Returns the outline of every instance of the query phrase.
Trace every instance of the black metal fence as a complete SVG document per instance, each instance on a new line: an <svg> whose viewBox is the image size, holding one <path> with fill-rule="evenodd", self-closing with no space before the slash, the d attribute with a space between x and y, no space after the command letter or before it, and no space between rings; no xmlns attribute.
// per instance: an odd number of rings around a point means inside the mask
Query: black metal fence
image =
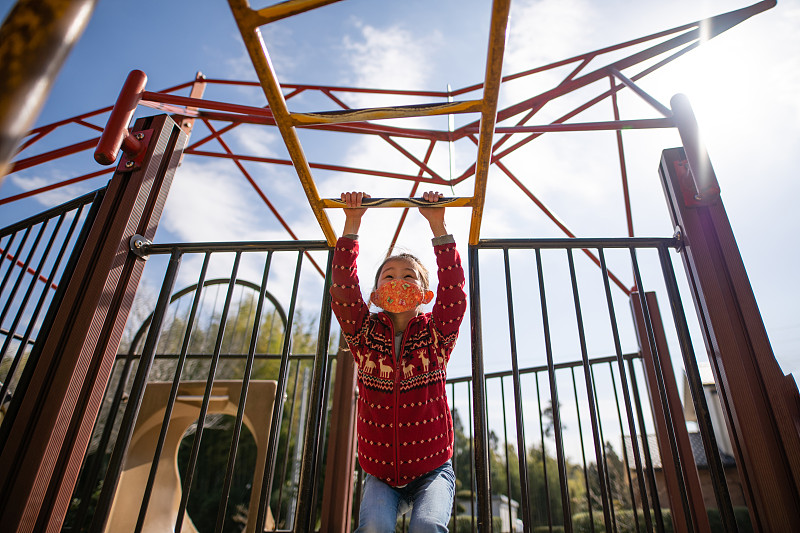
<svg viewBox="0 0 800 533"><path fill-rule="evenodd" d="M325 242L257 242L144 245L147 265L63 529L67 531L150 531L160 527L176 531L318 531L332 383L336 370L327 282L314 266L331 262ZM450 531L673 531L671 505L689 512L690 502L666 498L665 469L680 470L680 465L663 463L661 446L677 449L676 427L656 441L653 402L667 396L666 379L646 375L642 346L666 362L681 355L676 374L686 373L696 413L708 413L697 368L693 327L682 309L680 284L671 265L677 239L568 239L550 240L483 241L469 250L470 315L448 369L455 438L454 466L458 482ZM3 395L14 395L26 355L68 265L63 264L79 239L97 192L1 231L2 282ZM706 452L716 513L735 513L709 417L698 416L697 434ZM646 292L655 292L670 309L671 323L637 328L631 308L634 300L647 311ZM361 475L357 468L352 524L357 523ZM658 348L653 331L665 327L669 349ZM407 528L404 516L397 530Z"/></svg>
<svg viewBox="0 0 800 533"><path fill-rule="evenodd" d="M13 408L13 399L25 391L23 374L34 344L46 321L47 312L59 295L59 289L64 287L72 271L73 251L80 249L104 193L103 188L0 230L0 415L5 422L8 411Z"/></svg>
<svg viewBox="0 0 800 533"><path fill-rule="evenodd" d="M302 517L296 510L319 508L318 467L324 462L325 422L332 364L329 353L330 306L324 279L308 265L315 255L325 265L329 252L325 242L263 243L154 245L147 250L146 279L164 279L155 302L145 286L131 320L134 325L123 344L65 525L64 531L149 531L163 526L176 531L240 531L291 530ZM317 315L307 315L309 301L319 306ZM260 283L247 281L255 272ZM190 283L176 291L181 279Z"/></svg>

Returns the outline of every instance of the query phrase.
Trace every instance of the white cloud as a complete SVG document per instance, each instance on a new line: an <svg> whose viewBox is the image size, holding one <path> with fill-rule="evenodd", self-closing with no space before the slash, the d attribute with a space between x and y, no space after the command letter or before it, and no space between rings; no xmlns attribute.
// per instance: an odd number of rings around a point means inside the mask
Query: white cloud
<svg viewBox="0 0 800 533"><path fill-rule="evenodd" d="M232 134L243 153L263 157L278 157L275 146L282 146L282 141L278 132L276 129L269 129L254 125L244 124L234 129Z"/></svg>
<svg viewBox="0 0 800 533"><path fill-rule="evenodd" d="M345 36L342 45L351 69L342 82L348 85L360 87L406 89L420 89L425 88L430 75L431 63L427 60L427 50L439 44L441 37L438 33L423 36L417 35L398 25L382 28L356 21L356 28L360 33L357 37ZM353 96L353 107L369 107L379 105L398 105L398 101L389 101L384 97L366 94ZM398 97L390 97L394 100Z"/></svg>
<svg viewBox="0 0 800 533"><path fill-rule="evenodd" d="M257 208L250 200L253 196L244 179L231 172L230 164L225 162L216 162L199 164L193 161L185 161L180 170L176 173L162 219L161 226L182 241L232 241L241 239L244 230L251 228L258 223Z"/></svg>

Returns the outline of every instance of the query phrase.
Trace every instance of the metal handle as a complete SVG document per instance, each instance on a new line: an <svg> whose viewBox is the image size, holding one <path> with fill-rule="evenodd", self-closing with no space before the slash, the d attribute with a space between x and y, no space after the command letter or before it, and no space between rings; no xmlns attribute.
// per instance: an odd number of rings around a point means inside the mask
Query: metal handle
<svg viewBox="0 0 800 533"><path fill-rule="evenodd" d="M143 149L143 144L129 133L127 127L131 120L144 90L147 79L146 74L139 70L133 70L129 74L115 104L95 151L94 158L99 164L110 165L116 161L120 148L130 156L134 156Z"/></svg>
<svg viewBox="0 0 800 533"><path fill-rule="evenodd" d="M451 197L441 198L435 203L429 202L422 198L415 198L364 198L361 206L369 208L381 208L400 207L404 208L415 207L470 207L473 197ZM320 199L324 208L346 208L345 202L339 199Z"/></svg>

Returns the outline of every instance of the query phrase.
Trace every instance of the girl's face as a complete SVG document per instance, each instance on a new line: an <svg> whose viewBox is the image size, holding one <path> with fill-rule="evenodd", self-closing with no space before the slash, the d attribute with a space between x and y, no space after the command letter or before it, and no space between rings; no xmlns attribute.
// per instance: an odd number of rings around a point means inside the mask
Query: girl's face
<svg viewBox="0 0 800 533"><path fill-rule="evenodd" d="M370 298L373 303L387 312L391 313L418 312L421 308L421 304L430 302L433 297L433 292L424 288L424 279L415 263L399 258L386 261L379 274L376 287Z"/></svg>
<svg viewBox="0 0 800 533"><path fill-rule="evenodd" d="M414 284L423 288L419 273L414 264L408 261L401 259L394 259L386 262L380 272L376 289L378 289L389 281L396 280Z"/></svg>

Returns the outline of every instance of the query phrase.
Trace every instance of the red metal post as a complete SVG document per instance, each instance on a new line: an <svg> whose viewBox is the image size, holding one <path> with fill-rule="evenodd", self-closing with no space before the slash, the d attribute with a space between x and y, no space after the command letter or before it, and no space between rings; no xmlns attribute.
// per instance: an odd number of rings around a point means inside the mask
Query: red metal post
<svg viewBox="0 0 800 533"><path fill-rule="evenodd" d="M153 239L178 161L187 137L168 116L141 118L133 128L135 132L151 131L141 169L128 171L121 164L112 179L73 271L59 305L47 316L51 317L49 331L39 333L42 344L37 344L29 362L31 378L0 455L0 530L20 532L60 532L110 374L124 327L144 265L144 260L130 252L129 239L136 234Z"/></svg>
<svg viewBox="0 0 800 533"><path fill-rule="evenodd" d="M661 460L675 531L694 531L700 533L710 533L710 528L704 502L699 475L697 470L674 374L671 364L666 337L655 293L649 292L645 294L649 316L645 317L638 292L632 292L630 299L640 347L643 357L650 401L652 406ZM659 358L657 364L647 336L646 321L650 321ZM691 515L687 517L682 503L683 496L678 476L682 476ZM679 458L674 457L668 434L671 425L676 439ZM663 379L668 406L664 405L658 389L658 376L659 372ZM673 465L680 465L681 471L677 472Z"/></svg>
<svg viewBox="0 0 800 533"><path fill-rule="evenodd" d="M674 224L680 228L686 245L682 254L720 397L755 531L773 532L800 531L800 418L797 387L791 376L784 375L773 354L724 206L712 180L713 174L704 151L697 138L693 117L686 117L687 105L675 112L675 119L685 143L694 148L695 160L687 160L688 149L678 148L664 150L659 170ZM704 174L695 176L695 161Z"/></svg>

